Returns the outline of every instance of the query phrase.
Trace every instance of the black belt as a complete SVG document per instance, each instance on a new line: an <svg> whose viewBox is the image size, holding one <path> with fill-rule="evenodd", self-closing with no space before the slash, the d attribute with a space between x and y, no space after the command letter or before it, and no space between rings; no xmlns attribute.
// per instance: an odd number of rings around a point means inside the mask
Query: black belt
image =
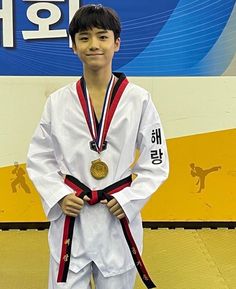
<svg viewBox="0 0 236 289"><path fill-rule="evenodd" d="M131 176L125 178L101 190L91 190L77 179L70 175L66 175L64 182L76 192L76 197L83 198L86 194L90 199L89 204L93 205L103 200L110 200L113 198L112 195L126 187L130 186L132 180ZM74 217L66 216L65 219L63 237L61 253L61 257L59 267L57 282L66 282L69 268L74 225L75 219ZM149 276L140 255L137 247L133 238L129 227L127 217L120 219L121 226L135 264L141 278L147 288L154 288L156 287Z"/></svg>

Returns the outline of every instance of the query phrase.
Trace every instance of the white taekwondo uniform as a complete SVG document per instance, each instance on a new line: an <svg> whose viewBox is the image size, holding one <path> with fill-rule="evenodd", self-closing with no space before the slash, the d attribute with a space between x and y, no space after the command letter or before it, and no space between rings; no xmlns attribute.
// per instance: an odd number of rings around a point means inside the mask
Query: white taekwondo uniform
<svg viewBox="0 0 236 289"><path fill-rule="evenodd" d="M60 263L61 245L65 216L58 204L59 200L73 191L64 182L58 172L71 175L78 179L92 190L102 189L132 174L137 176L130 186L118 192L114 196L122 207L128 219L130 228L138 248L142 252L142 223L140 211L151 196L167 178L169 170L167 148L159 116L148 92L135 84L128 83L120 99L109 128L106 139L107 143L107 149L102 151L100 157L109 167L109 172L106 178L97 180L92 177L90 171L91 162L98 159L98 153L90 149L89 145L91 138L76 88L76 82L62 88L53 93L48 97L42 117L36 130L29 148L27 164L27 171L41 197L46 215L51 223L49 231L49 244L51 256L56 263ZM135 266L120 224L119 220L110 213L105 205L100 203L93 206L86 204L75 221L70 264L70 270L76 273L93 261L104 277L114 276L126 272ZM131 170L131 166L134 161L136 149L140 150L140 157L135 165Z"/></svg>

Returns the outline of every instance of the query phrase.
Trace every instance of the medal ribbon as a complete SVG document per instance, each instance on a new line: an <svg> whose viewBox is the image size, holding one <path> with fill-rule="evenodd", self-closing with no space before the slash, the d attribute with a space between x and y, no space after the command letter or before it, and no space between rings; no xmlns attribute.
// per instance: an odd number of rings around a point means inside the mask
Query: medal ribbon
<svg viewBox="0 0 236 289"><path fill-rule="evenodd" d="M104 100L103 108L100 122L97 127L97 123L95 117L95 113L88 90L85 83L85 95L84 95L86 100L88 113L88 118L87 122L89 127L90 127L90 132L92 137L95 142L98 154L99 153L100 153L102 149L102 144L101 142L103 138L104 126L109 106L112 92L114 85L115 79L114 75L112 75L107 88Z"/></svg>
<svg viewBox="0 0 236 289"><path fill-rule="evenodd" d="M115 77L116 76L112 75L111 79L110 79L104 100L103 110L100 122L97 126L97 124L95 116L95 112L84 80L82 77L77 83L77 92L84 114L90 133L96 145L98 154L102 151L102 147L106 137L111 121L122 94L128 82L127 78L123 78L120 84L119 79L115 86ZM116 90L115 95L113 95L113 91L114 91L117 84L120 86Z"/></svg>

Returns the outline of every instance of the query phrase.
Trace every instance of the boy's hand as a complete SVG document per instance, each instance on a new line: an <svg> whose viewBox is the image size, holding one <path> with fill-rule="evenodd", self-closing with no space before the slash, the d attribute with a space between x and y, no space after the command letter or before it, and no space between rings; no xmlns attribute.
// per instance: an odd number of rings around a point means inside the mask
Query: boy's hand
<svg viewBox="0 0 236 289"><path fill-rule="evenodd" d="M75 193L72 193L64 197L58 202L61 208L64 213L65 214L71 217L77 217L79 214L84 205L84 201L88 201L91 199L86 196L82 199L76 196Z"/></svg>
<svg viewBox="0 0 236 289"><path fill-rule="evenodd" d="M109 201L105 200L101 201L101 203L106 204L110 212L119 219L121 219L125 217L125 214L122 208L115 198L114 198L108 202Z"/></svg>

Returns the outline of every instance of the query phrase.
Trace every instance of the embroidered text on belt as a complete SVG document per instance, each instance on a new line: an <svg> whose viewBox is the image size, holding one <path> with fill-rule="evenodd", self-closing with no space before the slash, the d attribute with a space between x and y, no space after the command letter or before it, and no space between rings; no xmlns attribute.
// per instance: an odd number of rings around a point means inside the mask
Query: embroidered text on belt
<svg viewBox="0 0 236 289"><path fill-rule="evenodd" d="M86 194L90 199L89 204L93 205L105 199L109 201L113 198L112 195L126 187L130 186L132 181L131 176L125 178L101 190L93 191L91 190L77 179L70 175L66 175L64 182L76 192L76 197L83 198ZM66 216L65 220L60 262L58 275L57 282L66 282L69 268L71 251L75 217ZM135 264L141 278L147 288L154 288L156 287L149 276L142 260L140 254L133 238L129 227L127 217L120 219L121 226Z"/></svg>

